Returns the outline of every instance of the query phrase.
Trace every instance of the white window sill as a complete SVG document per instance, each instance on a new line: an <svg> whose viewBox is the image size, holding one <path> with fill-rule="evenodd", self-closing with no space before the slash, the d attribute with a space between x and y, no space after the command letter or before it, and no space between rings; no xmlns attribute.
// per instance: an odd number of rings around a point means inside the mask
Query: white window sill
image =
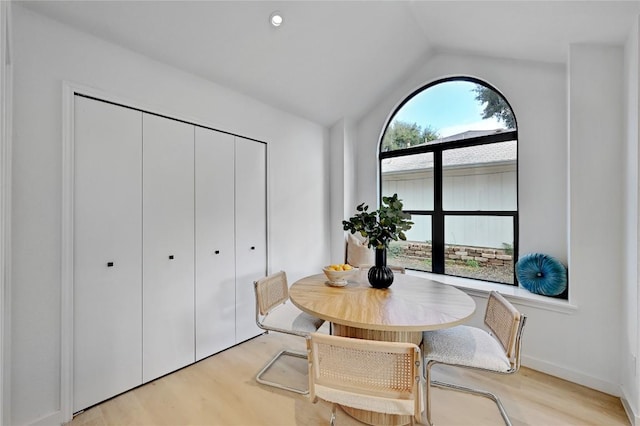
<svg viewBox="0 0 640 426"><path fill-rule="evenodd" d="M429 279L456 287L473 296L487 298L490 291L494 290L499 292L513 303L517 305L522 305L566 314L570 314L576 312L578 307L566 300L553 298L534 294L523 288L515 286L500 284L478 280L419 271L411 270L407 270L406 274L418 276Z"/></svg>

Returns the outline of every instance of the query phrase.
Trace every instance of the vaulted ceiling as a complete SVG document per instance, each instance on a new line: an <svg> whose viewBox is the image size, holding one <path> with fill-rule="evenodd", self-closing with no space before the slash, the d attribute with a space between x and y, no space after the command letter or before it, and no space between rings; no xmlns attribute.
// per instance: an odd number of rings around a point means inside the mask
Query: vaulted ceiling
<svg viewBox="0 0 640 426"><path fill-rule="evenodd" d="M633 22L640 15L640 1L366 1L95 1L13 1L18 4L89 33L324 125L330 125L342 117L357 117L365 112L397 83L438 51L557 63L566 62L569 43L624 44ZM284 24L278 28L271 27L268 21L271 13L277 10L284 15Z"/></svg>

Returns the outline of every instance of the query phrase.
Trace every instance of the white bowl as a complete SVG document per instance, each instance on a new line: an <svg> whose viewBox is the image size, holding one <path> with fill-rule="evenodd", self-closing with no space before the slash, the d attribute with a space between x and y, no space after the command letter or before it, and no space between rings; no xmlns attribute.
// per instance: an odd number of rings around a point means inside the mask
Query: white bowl
<svg viewBox="0 0 640 426"><path fill-rule="evenodd" d="M357 273L359 269L355 268L345 271L335 271L326 267L322 269L328 279L328 283L331 285L339 285L343 286L347 284L347 279Z"/></svg>

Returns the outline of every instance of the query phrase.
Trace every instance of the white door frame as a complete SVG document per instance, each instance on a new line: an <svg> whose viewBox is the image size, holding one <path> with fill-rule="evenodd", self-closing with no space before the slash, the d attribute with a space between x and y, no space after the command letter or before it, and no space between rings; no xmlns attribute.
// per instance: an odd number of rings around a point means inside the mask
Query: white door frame
<svg viewBox="0 0 640 426"><path fill-rule="evenodd" d="M136 108L135 104L129 100L115 96L97 89L69 82L63 80L62 87L62 171L61 238L61 334L60 395L60 410L63 424L73 419L73 370L74 362L73 358L74 346L73 334L74 326L73 306L74 260L74 181L75 177L74 150L74 118L75 114L74 101L74 95L80 94L102 100Z"/></svg>
<svg viewBox="0 0 640 426"><path fill-rule="evenodd" d="M74 342L73 338L74 322L73 312L74 252L74 172L75 168L74 161L74 96L78 94L136 109L146 112L176 119L213 130L222 131L215 126L206 123L201 120L176 111L156 107L118 95L84 85L63 81L62 86L62 188L61 241L61 326L60 407L62 423L70 422L73 417L73 356ZM267 192L266 197L269 204L269 143L255 140L266 144L267 148ZM267 211L267 270L269 271L269 216ZM236 136L256 140L245 136L230 133ZM3 422L0 416L0 424L10 424L10 422ZM5 5L6 1L0 0L0 4Z"/></svg>
<svg viewBox="0 0 640 426"><path fill-rule="evenodd" d="M74 303L73 295L74 269L74 169L74 118L75 114L74 103L74 95L80 94L124 105L133 105L130 101L121 99L97 89L63 81L62 88L62 171L61 238L61 332L60 397L60 410L63 424L73 419L73 361L74 343L73 337L74 323L73 307Z"/></svg>
<svg viewBox="0 0 640 426"><path fill-rule="evenodd" d="M0 424L10 424L10 358L11 290L11 179L12 135L12 91L13 87L11 51L12 47L11 32L11 2L0 1L0 171L0 272L0 308L2 312L0 316Z"/></svg>

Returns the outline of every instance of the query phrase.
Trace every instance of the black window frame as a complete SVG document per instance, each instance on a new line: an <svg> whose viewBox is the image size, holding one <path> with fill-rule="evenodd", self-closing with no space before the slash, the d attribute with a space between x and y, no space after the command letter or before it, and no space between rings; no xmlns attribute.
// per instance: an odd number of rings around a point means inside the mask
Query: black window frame
<svg viewBox="0 0 640 426"><path fill-rule="evenodd" d="M431 216L432 246L432 273L444 275L452 275L445 273L445 217L450 216L466 216L511 217L513 222L513 284L496 282L500 284L518 286L515 270L515 263L518 258L519 246L519 167L517 119L510 104L504 95L494 87L479 79L468 77L450 77L434 81L414 91L396 108L386 124L379 141L378 158L378 172L379 206L382 200L382 162L386 159L433 152L434 198L433 210L404 210L414 216ZM484 86L500 95L512 111L516 125L515 129L497 133L469 138L421 145L389 151L383 151L383 143L384 137L396 114L415 96L434 86L451 81L465 81ZM516 210L444 210L443 205L443 169L442 152L450 149L492 144L516 140ZM474 279L470 277L463 278Z"/></svg>

